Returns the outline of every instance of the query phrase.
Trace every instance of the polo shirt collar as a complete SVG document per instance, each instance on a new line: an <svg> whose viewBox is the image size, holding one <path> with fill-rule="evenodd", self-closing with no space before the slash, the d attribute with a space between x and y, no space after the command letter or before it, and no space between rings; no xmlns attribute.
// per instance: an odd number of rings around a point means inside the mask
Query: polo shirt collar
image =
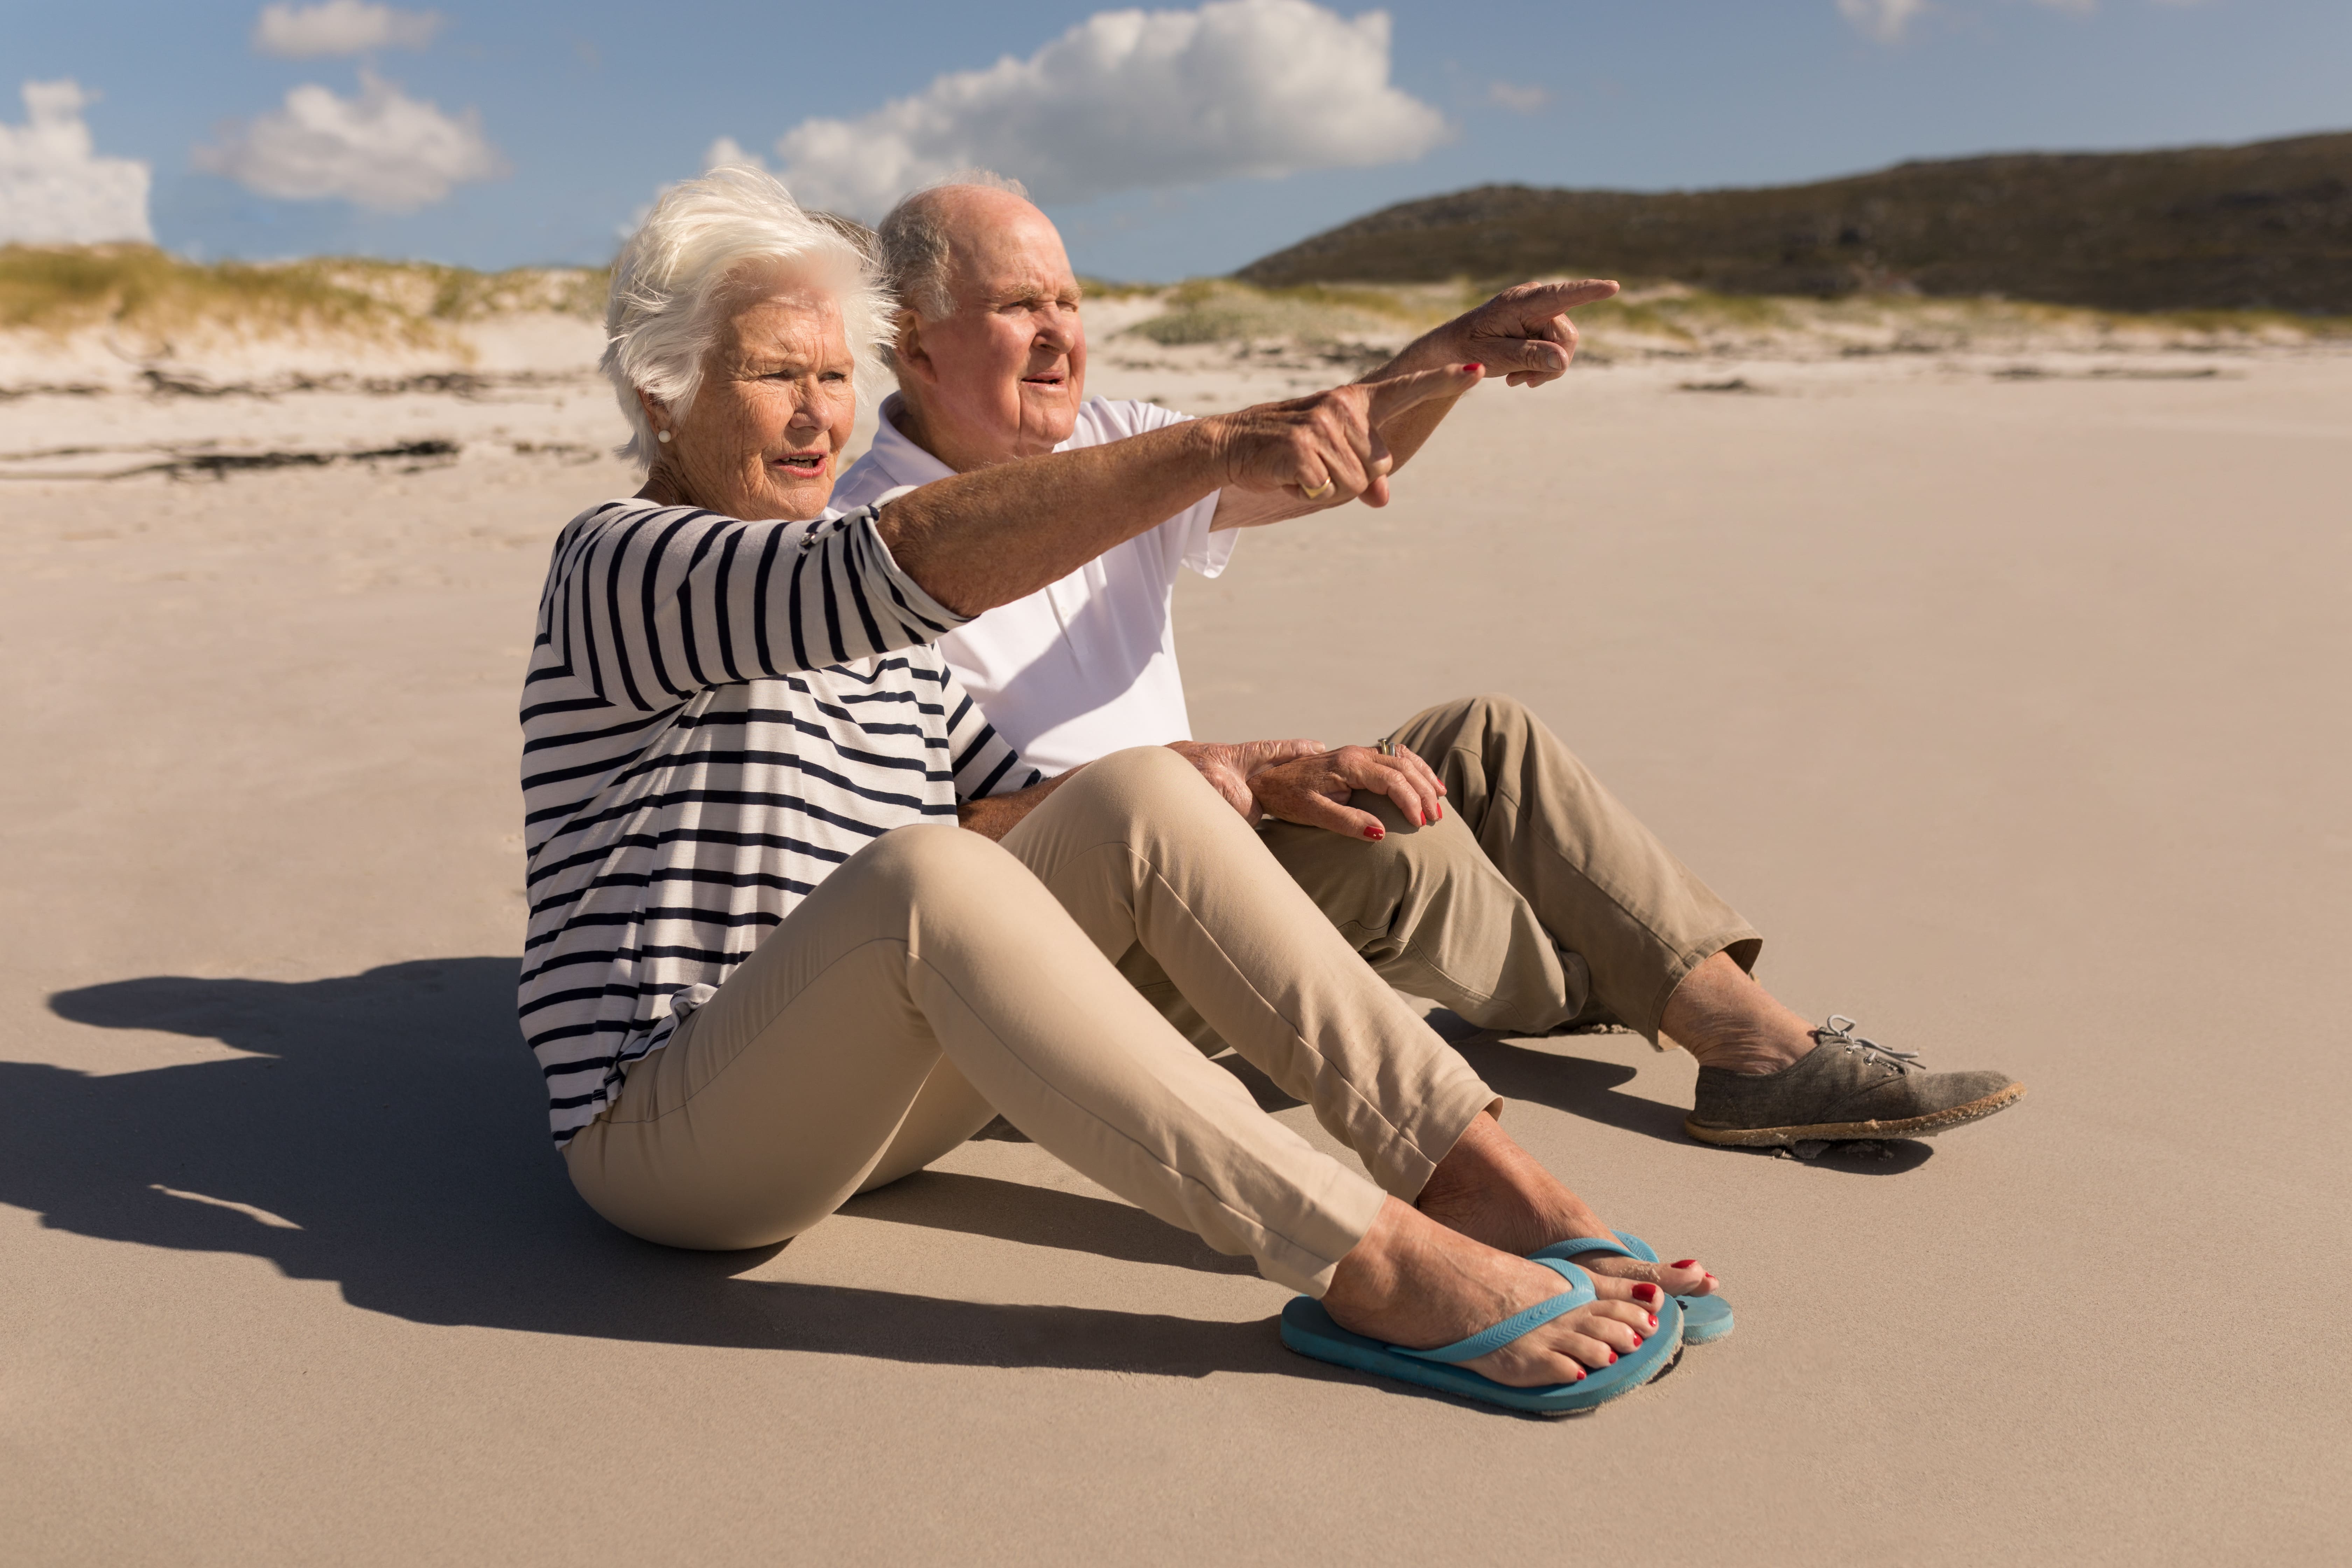
<svg viewBox="0 0 2352 1568"><path fill-rule="evenodd" d="M870 456L897 485L920 486L951 475L954 471L930 453L919 447L900 431L896 421L905 406L899 394L891 392L879 406L877 429L869 450Z"/></svg>

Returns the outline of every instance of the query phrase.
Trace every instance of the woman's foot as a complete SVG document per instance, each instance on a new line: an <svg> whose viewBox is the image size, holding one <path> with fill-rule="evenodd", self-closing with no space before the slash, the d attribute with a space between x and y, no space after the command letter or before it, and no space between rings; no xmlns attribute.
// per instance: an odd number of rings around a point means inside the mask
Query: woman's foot
<svg viewBox="0 0 2352 1568"><path fill-rule="evenodd" d="M1568 1287L1559 1273L1527 1259L1483 1246L1391 1197L1363 1239L1342 1258L1320 1303L1337 1323L1352 1332L1405 1348L1427 1350L1465 1339L1556 1295ZM1592 1275L1597 1300L1552 1320L1489 1354L1460 1364L1496 1383L1522 1388L1570 1384L1634 1351L1658 1326L1659 1285Z"/></svg>
<svg viewBox="0 0 2352 1568"><path fill-rule="evenodd" d="M1438 1166L1412 1205L1431 1220L1497 1251L1524 1257L1556 1242L1582 1237L1613 1237L1613 1233L1594 1213L1504 1132L1491 1116L1481 1112ZM1575 1261L1589 1273L1634 1282L1652 1282L1678 1296L1707 1295L1716 1289L1716 1279L1696 1258L1672 1263L1651 1263L1626 1258L1587 1255Z"/></svg>

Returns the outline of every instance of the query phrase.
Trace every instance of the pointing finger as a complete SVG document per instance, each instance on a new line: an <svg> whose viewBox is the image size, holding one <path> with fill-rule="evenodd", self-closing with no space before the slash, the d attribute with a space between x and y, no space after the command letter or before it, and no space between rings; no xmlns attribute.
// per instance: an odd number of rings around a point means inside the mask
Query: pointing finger
<svg viewBox="0 0 2352 1568"><path fill-rule="evenodd" d="M1522 286L1528 290L1512 301L1531 313L1554 314L1586 304L1606 300L1620 292L1620 285L1613 280L1599 279L1551 280Z"/></svg>

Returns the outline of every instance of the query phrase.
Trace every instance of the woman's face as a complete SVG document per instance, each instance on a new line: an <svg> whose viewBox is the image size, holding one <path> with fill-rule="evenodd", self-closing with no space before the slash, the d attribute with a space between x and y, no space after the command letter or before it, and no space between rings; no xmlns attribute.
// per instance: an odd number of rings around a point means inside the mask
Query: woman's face
<svg viewBox="0 0 2352 1568"><path fill-rule="evenodd" d="M659 446L645 494L670 504L689 504L746 521L809 519L824 510L836 476L836 462L856 421L854 366L837 303L829 290L764 268L735 280L737 305L705 361L703 378L693 405L677 419L656 406L650 410L657 429L668 429L672 439Z"/></svg>

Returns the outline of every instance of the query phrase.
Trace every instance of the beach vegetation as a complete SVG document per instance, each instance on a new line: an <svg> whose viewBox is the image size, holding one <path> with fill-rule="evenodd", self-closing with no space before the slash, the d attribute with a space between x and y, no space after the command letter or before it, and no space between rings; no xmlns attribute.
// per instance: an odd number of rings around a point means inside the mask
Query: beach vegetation
<svg viewBox="0 0 2352 1568"><path fill-rule="evenodd" d="M61 337L96 329L134 343L151 345L194 336L247 339L332 336L421 347L447 346L449 327L500 313L544 311L591 317L601 315L609 274L598 268L522 268L491 274L428 263L327 257L283 262L194 262L144 244L77 247L0 246L0 328Z"/></svg>
<svg viewBox="0 0 2352 1568"><path fill-rule="evenodd" d="M2147 312L2224 307L2331 317L2352 311L2352 132L2242 144L2112 153L2015 154L1920 162L1804 185L1649 192L1487 185L1395 205L1304 239L1238 269L1239 279L1269 288L1341 278L1394 283L1594 275L1648 284L1676 280L1729 296L1842 299L1910 291L1941 299L1973 299L1990 293L2099 310Z"/></svg>
<svg viewBox="0 0 2352 1568"><path fill-rule="evenodd" d="M2217 310L2127 312L1999 298L1936 298L1904 289L1823 298L1727 293L1675 283L1653 283L1576 311L1585 352L1594 359L1756 352L1805 355L2021 351L2042 346L2080 349L2198 349L2289 345L2352 339L2352 318L2266 310ZM1393 346L1492 296L1492 285L1459 278L1438 283L1329 282L1260 288L1232 279L1199 279L1157 290L1158 310L1125 330L1165 346L1285 342L1310 351Z"/></svg>

